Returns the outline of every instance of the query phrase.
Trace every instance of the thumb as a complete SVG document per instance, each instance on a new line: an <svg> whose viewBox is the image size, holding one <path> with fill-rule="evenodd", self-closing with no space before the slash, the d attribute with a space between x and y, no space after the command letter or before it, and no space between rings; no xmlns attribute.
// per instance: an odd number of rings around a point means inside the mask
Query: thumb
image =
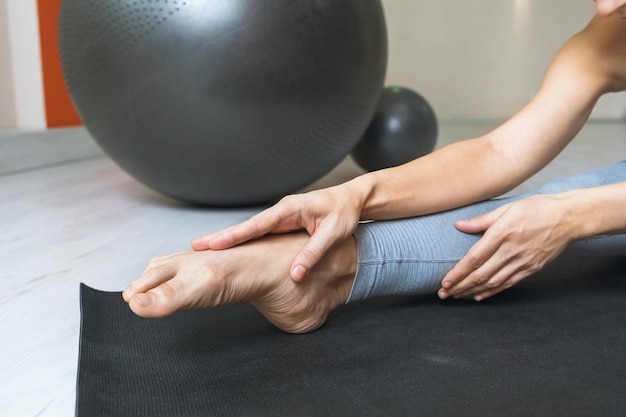
<svg viewBox="0 0 626 417"><path fill-rule="evenodd" d="M497 217L497 211L493 211L475 217L470 219L461 219L456 221L455 225L458 230L465 233L480 233L486 231L494 222Z"/></svg>
<svg viewBox="0 0 626 417"><path fill-rule="evenodd" d="M329 249L336 241L335 237L329 233L324 233L321 229L318 232L314 233L306 244L297 254L291 266L290 271L291 278L296 282L301 282L321 259Z"/></svg>

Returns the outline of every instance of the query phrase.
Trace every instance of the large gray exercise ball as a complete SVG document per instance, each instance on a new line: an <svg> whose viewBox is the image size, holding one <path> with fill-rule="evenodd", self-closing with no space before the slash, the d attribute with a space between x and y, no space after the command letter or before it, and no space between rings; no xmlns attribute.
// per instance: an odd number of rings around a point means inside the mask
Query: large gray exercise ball
<svg viewBox="0 0 626 417"><path fill-rule="evenodd" d="M63 0L59 23L59 44L64 78L79 115L90 133L109 156L126 171L146 185L176 199L212 206L247 205L267 202L297 190L324 175L349 154L369 124L383 88L387 58L387 42L384 15L380 0Z"/></svg>
<svg viewBox="0 0 626 417"><path fill-rule="evenodd" d="M386 87L381 97L374 118L363 137L352 151L352 157L359 166L368 171L373 171L400 165L430 153L435 147L438 134L438 125L435 113L424 97L408 88L400 87Z"/></svg>

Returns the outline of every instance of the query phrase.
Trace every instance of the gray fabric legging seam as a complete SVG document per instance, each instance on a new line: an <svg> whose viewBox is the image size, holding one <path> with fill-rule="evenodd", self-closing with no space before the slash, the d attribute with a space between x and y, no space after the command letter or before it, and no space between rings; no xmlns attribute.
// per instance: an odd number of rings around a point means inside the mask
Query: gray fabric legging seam
<svg viewBox="0 0 626 417"><path fill-rule="evenodd" d="M455 258L453 259L444 259L440 260L430 259L386 259L378 261L365 261L360 263L360 265L368 266L377 265L383 265L393 263L397 264L406 263L436 263L434 264L451 263L456 264L461 258Z"/></svg>
<svg viewBox="0 0 626 417"><path fill-rule="evenodd" d="M533 192L507 198L494 199L436 214L406 219L361 223L354 234L357 245L357 265L354 283L347 303L376 296L399 295L416 295L436 292L445 274L466 254L470 247L480 239L481 234L465 234L454 228L454 222L459 219L467 219L491 211L504 204L537 194L556 194L575 189L587 188L626 181L626 160L607 167L551 181ZM576 257L626 254L626 234L596 236L572 243L558 259Z"/></svg>

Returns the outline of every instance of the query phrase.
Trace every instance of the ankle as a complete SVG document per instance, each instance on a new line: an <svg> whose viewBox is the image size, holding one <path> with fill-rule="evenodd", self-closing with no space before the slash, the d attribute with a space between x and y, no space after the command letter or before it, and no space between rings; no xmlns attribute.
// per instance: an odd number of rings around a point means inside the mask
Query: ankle
<svg viewBox="0 0 626 417"><path fill-rule="evenodd" d="M356 272L357 258L357 253L356 242L352 236L339 244L328 253L328 269L325 268L324 274L328 280L328 284L334 294L333 308L346 303L351 292Z"/></svg>

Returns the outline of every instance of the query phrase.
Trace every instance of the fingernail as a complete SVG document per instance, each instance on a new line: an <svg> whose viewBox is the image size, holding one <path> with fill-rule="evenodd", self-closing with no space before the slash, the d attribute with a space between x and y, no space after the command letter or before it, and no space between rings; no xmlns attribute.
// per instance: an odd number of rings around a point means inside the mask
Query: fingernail
<svg viewBox="0 0 626 417"><path fill-rule="evenodd" d="M139 294L134 296L134 298L141 306L145 307L150 306L153 302L154 301L152 296L148 294Z"/></svg>
<svg viewBox="0 0 626 417"><path fill-rule="evenodd" d="M296 265L292 270L292 274L291 272L292 277L298 280L301 280L305 278L306 274L306 269L301 265Z"/></svg>
<svg viewBox="0 0 626 417"><path fill-rule="evenodd" d="M440 299L445 299L449 296L447 292L442 290L440 290L438 294Z"/></svg>

